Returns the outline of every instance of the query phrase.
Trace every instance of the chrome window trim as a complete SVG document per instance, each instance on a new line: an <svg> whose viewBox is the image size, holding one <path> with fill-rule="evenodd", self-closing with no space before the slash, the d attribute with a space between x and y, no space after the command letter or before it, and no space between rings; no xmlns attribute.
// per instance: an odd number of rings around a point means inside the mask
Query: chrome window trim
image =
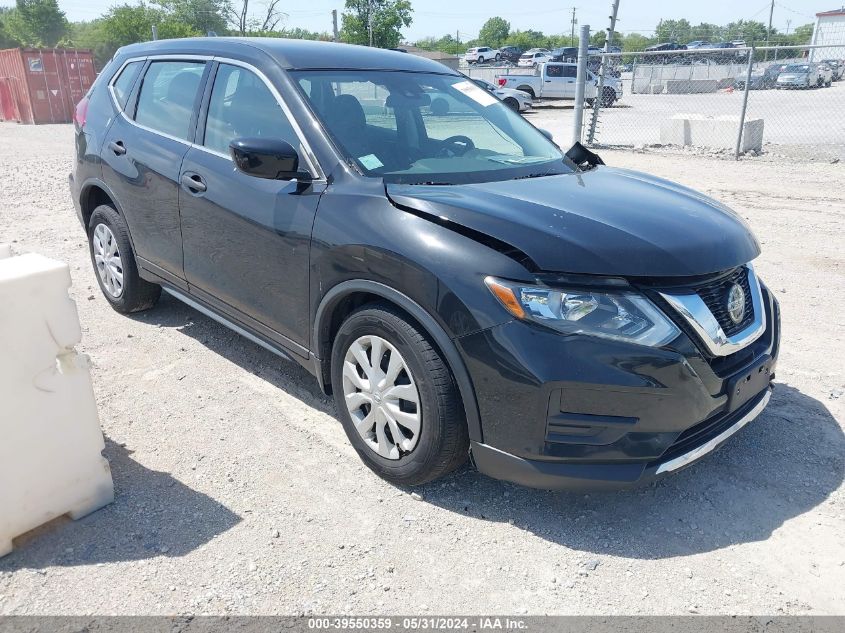
<svg viewBox="0 0 845 633"><path fill-rule="evenodd" d="M759 416L770 400L772 392L770 388L767 388L762 399L747 413L739 420L730 427L712 439L687 453L663 463L655 470L655 475L676 470L687 465L711 452L726 440Z"/></svg>
<svg viewBox="0 0 845 633"><path fill-rule="evenodd" d="M669 303L686 321L703 342L713 356L727 356L744 348L759 338L766 330L766 319L761 288L752 264L746 266L754 314L754 319L746 328L732 336L727 336L705 303L697 293L676 294L660 292L661 297Z"/></svg>
<svg viewBox="0 0 845 633"><path fill-rule="evenodd" d="M179 55L168 54L164 55L148 55L129 58L124 62L109 82L108 87L112 101L119 113L129 124L162 137L184 144L190 148L195 149L232 161L229 155L163 132L138 123L133 119L127 116L124 110L119 104L113 90L113 84L128 63L148 60L153 61L182 60L187 61L218 62L242 67L256 74L269 89L289 121L299 141L299 150L305 161L315 183L326 183L326 177L302 130L282 96L262 71L247 62L218 56L190 55Z"/></svg>

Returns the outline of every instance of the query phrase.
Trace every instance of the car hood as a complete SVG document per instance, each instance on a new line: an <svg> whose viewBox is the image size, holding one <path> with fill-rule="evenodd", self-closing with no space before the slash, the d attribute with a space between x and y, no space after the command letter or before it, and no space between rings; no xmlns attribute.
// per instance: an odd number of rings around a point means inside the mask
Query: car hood
<svg viewBox="0 0 845 633"><path fill-rule="evenodd" d="M760 253L759 244L744 221L726 206L686 187L638 172L601 166L590 171L556 176L463 185L414 185L386 184L387 194L396 206L471 235L483 234L522 252L542 271L622 276L651 277L694 276L725 270L750 261Z"/></svg>

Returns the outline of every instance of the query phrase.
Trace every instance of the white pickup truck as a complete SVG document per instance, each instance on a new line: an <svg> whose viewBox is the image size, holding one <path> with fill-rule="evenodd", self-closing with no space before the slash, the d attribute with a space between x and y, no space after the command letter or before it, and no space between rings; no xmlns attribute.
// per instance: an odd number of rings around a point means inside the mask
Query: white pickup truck
<svg viewBox="0 0 845 633"><path fill-rule="evenodd" d="M575 99L577 67L576 63L548 62L538 66L533 75L519 74L502 74L496 76L496 83L503 88L511 88L529 93L533 99ZM604 80L602 106L609 107L623 96L621 80L607 74ZM587 69L587 79L585 87L585 100L591 103L596 96L598 81L598 75Z"/></svg>

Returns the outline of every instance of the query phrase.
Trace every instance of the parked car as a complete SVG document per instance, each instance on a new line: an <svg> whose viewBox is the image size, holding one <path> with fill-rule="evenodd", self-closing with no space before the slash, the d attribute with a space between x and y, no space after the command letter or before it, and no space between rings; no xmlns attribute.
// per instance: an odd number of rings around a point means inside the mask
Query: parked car
<svg viewBox="0 0 845 633"><path fill-rule="evenodd" d="M776 87L781 65L776 64L768 67L761 72L759 70L752 74L749 88L753 90L768 89ZM735 83L735 88L739 90L744 90L746 81L744 76L738 79Z"/></svg>
<svg viewBox="0 0 845 633"><path fill-rule="evenodd" d="M831 66L823 62L817 64L818 72L819 74L817 86L819 87L824 86L830 88L834 80L834 71Z"/></svg>
<svg viewBox="0 0 845 633"><path fill-rule="evenodd" d="M502 60L512 62L510 63L516 64L523 53L523 51L521 48L514 46L505 46L499 49L500 57Z"/></svg>
<svg viewBox="0 0 845 633"><path fill-rule="evenodd" d="M821 61L829 66L830 66L833 72L833 81L837 81L843 79L845 76L845 60L830 59L826 59Z"/></svg>
<svg viewBox="0 0 845 633"><path fill-rule="evenodd" d="M501 58L500 50L489 47L476 47L468 49L465 55L466 62L470 64L474 63L481 64L493 61L499 61Z"/></svg>
<svg viewBox="0 0 845 633"><path fill-rule="evenodd" d="M789 64L779 73L776 84L778 88L803 88L805 89L819 86L822 81L822 77L819 71L818 65L811 63L800 63L798 64Z"/></svg>
<svg viewBox="0 0 845 633"><path fill-rule="evenodd" d="M577 64L556 62L547 62L540 65L533 75L517 74L501 74L496 76L496 80L499 86L505 88L511 88L528 93L532 99L548 99L555 100L559 99L574 100L576 88ZM622 82L619 78L609 75L604 79L602 106L609 107L623 96ZM598 75L588 68L585 89L585 99L591 103L596 96L598 83Z"/></svg>
<svg viewBox="0 0 845 633"><path fill-rule="evenodd" d="M686 49L691 50L701 48L709 48L711 45L709 41L701 40L696 40L690 42L686 44Z"/></svg>
<svg viewBox="0 0 845 633"><path fill-rule="evenodd" d="M551 61L552 57L551 51L544 49L530 49L530 50L522 54L519 59L517 65L519 67L532 67L536 68L540 64Z"/></svg>
<svg viewBox="0 0 845 633"><path fill-rule="evenodd" d="M482 79L472 79L473 82L481 88L493 94L498 98L506 105L516 112L524 112L530 110L533 104L531 97L528 93L521 91L508 88L499 87Z"/></svg>
<svg viewBox="0 0 845 633"><path fill-rule="evenodd" d="M625 487L654 480L688 465L718 447L757 416L769 401L779 348L779 304L753 270L761 247L740 215L702 194L650 175L605 166L599 157L577 144L566 154L543 133L462 75L426 58L374 48L288 39L187 38L130 45L119 49L75 111L75 154L68 184L89 247L94 274L106 301L121 314L153 308L163 290L255 343L302 366L333 397L346 437L368 467L394 484L419 485L457 468L469 458L482 473L538 488ZM438 98L462 108L454 117ZM123 349L127 366L136 351Z"/></svg>
<svg viewBox="0 0 845 633"><path fill-rule="evenodd" d="M679 44L675 42L667 42L663 43L659 43L648 47L644 50L649 52L668 51L672 51L685 50L688 48L686 46Z"/></svg>

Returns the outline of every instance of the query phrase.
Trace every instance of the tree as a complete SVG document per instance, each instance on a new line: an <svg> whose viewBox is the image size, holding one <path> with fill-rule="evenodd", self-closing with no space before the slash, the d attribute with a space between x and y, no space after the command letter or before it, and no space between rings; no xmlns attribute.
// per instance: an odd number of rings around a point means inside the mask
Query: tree
<svg viewBox="0 0 845 633"><path fill-rule="evenodd" d="M153 4L158 6L166 17L168 21L181 24L190 31L205 35L209 32L224 34L227 29L227 22L224 12L230 7L228 0L152 0Z"/></svg>
<svg viewBox="0 0 845 633"><path fill-rule="evenodd" d="M479 32L478 41L483 43L483 45L490 46L496 48L500 47L508 38L510 31L510 23L499 16L490 18L486 21Z"/></svg>
<svg viewBox="0 0 845 633"><path fill-rule="evenodd" d="M243 36L251 32L273 32L285 16L279 7L281 0L269 0L264 6L264 12L260 19L249 18L249 12L250 0L241 0L240 4L226 2L223 8L223 12L229 22L237 33Z"/></svg>
<svg viewBox="0 0 845 633"><path fill-rule="evenodd" d="M401 40L401 29L411 25L413 10L409 0L345 0L345 10L342 15L342 27L340 35L341 41L349 43L366 45L370 43L370 26L372 30L372 45L384 48L396 48Z"/></svg>
<svg viewBox="0 0 845 633"><path fill-rule="evenodd" d="M15 9L9 13L4 21L8 36L22 45L29 46L53 47L69 33L69 25L64 13L59 8L56 0L17 0Z"/></svg>
<svg viewBox="0 0 845 633"><path fill-rule="evenodd" d="M14 18L13 16L15 9L8 7L0 7L0 49L18 47L21 43L9 31L7 27L7 21Z"/></svg>
<svg viewBox="0 0 845 633"><path fill-rule="evenodd" d="M671 19L667 20L661 20L658 24L656 32L658 41L663 42L674 42L685 43L691 40L691 36L692 27L688 20L684 19L676 20Z"/></svg>

